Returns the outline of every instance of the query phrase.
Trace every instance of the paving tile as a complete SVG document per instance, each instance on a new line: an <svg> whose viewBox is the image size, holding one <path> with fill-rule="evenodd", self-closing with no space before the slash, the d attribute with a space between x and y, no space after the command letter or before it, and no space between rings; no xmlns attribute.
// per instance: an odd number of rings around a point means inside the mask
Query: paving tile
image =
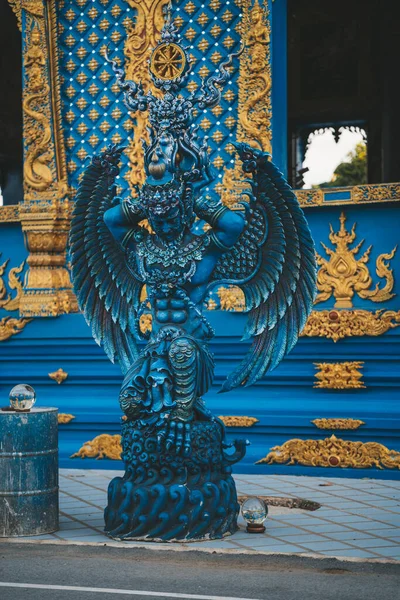
<svg viewBox="0 0 400 600"><path fill-rule="evenodd" d="M394 547L400 549L400 545L396 542L389 541L384 539L376 538L372 539L360 539L355 541L353 545L366 549L366 550L375 548L379 549L385 547L392 548ZM377 550L378 552L381 550Z"/></svg>
<svg viewBox="0 0 400 600"><path fill-rule="evenodd" d="M265 544L267 545L257 546L257 551L275 552L280 553L304 553L305 551L304 549L298 546L293 545L279 544L274 545L270 544ZM250 545L249 549L253 548Z"/></svg>
<svg viewBox="0 0 400 600"><path fill-rule="evenodd" d="M320 535L308 534L302 534L298 535L294 536L296 537L288 536L279 536L279 539L287 543L296 541L295 542L303 545L304 542L310 542L308 543L326 541L326 539L321 537Z"/></svg>
<svg viewBox="0 0 400 600"><path fill-rule="evenodd" d="M65 523L67 522L60 523L60 531L73 530L78 529L82 529L83 525L82 526L82 522L74 521L68 521L70 522Z"/></svg>
<svg viewBox="0 0 400 600"><path fill-rule="evenodd" d="M386 537L390 537L389 533L393 531L393 535L398 534L398 529L393 529L391 525L376 521L371 520L367 523L351 523L351 528L358 530L362 530L367 532L369 531L373 531L374 535L378 535L378 531L382 531L382 535Z"/></svg>
<svg viewBox="0 0 400 600"><path fill-rule="evenodd" d="M343 557L366 558L379 558L375 553L373 554L361 549L352 549L348 550L342 550L338 551L336 550L332 550L322 551L323 554L328 556Z"/></svg>
<svg viewBox="0 0 400 600"><path fill-rule="evenodd" d="M301 544L311 551L316 552L320 552L330 550L335 550L337 551L342 550L346 550L350 548L350 546L337 540L328 541L330 540L324 540L326 541L307 542Z"/></svg>
<svg viewBox="0 0 400 600"><path fill-rule="evenodd" d="M78 540L83 537L93 536L98 535L102 532L98 531L97 531L87 528L81 528L83 529L66 531L61 531L57 534L63 539L74 539ZM106 537L103 533L101 537Z"/></svg>
<svg viewBox="0 0 400 600"><path fill-rule="evenodd" d="M327 533L336 532L347 531L347 530L344 525L340 524L330 523L325 523L327 524L317 525L310 525L310 526L306 528L312 532L319 533Z"/></svg>
<svg viewBox="0 0 400 600"><path fill-rule="evenodd" d="M379 554L379 555L384 557L393 558L397 560L400 559L400 546L395 546L397 547L383 547L375 548L373 549L374 553Z"/></svg>
<svg viewBox="0 0 400 600"><path fill-rule="evenodd" d="M364 531L353 531L349 530L349 531L337 533L332 533L326 534L331 538L336 539L340 541L342 540L351 542L351 540L368 539L373 540L378 539L374 536L370 535Z"/></svg>

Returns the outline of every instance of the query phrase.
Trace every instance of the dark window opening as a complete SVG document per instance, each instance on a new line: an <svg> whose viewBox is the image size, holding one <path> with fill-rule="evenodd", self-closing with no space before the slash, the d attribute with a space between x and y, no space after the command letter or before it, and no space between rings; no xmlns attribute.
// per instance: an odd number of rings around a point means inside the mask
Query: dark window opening
<svg viewBox="0 0 400 600"><path fill-rule="evenodd" d="M0 98L0 203L5 205L16 204L23 199L23 156L22 101L22 62L21 35L17 25L17 20L8 2L0 2L0 87L1 91Z"/></svg>
<svg viewBox="0 0 400 600"><path fill-rule="evenodd" d="M337 0L333 3L316 0L288 0L288 85L289 177L293 187L323 187L400 181L400 150L398 142L400 134L400 117L394 83L400 62L400 30L394 17L397 12L397 0L385 0L384 8L373 0L364 0L362 6L358 0Z"/></svg>

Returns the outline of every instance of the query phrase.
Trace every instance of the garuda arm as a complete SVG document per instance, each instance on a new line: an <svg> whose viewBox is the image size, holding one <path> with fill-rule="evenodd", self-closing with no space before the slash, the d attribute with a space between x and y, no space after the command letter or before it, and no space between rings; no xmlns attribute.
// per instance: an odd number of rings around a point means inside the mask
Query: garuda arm
<svg viewBox="0 0 400 600"><path fill-rule="evenodd" d="M314 245L306 219L293 192L267 154L252 148L246 144L235 144L243 164L243 171L252 174L250 199L247 209L247 223L235 246L220 258L214 271L212 283L232 284L240 287L244 293L248 318L243 339L254 338L249 352L239 366L226 380L221 391L228 391L240 385L249 386L276 367L295 344L312 309L316 291L316 262Z"/></svg>
<svg viewBox="0 0 400 600"><path fill-rule="evenodd" d="M111 209L115 195L115 178L119 171L118 164L122 150L111 146L100 156L95 156L85 172L78 191L73 214L70 237L70 247L74 290L80 307L97 343L102 346L112 362L118 361L124 374L138 355L136 342L137 332L137 311L140 304L140 294L143 284L128 267L122 246L115 240L105 222L104 214Z"/></svg>

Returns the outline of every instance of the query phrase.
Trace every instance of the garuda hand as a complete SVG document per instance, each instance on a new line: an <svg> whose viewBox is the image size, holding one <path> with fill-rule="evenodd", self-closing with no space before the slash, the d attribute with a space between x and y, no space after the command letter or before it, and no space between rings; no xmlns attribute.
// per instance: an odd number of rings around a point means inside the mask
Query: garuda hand
<svg viewBox="0 0 400 600"><path fill-rule="evenodd" d="M185 457L191 454L191 427L190 423L181 421L176 419L169 419L159 431L157 435L158 445L158 450L160 451L164 448L168 451L173 451L177 454L182 453Z"/></svg>

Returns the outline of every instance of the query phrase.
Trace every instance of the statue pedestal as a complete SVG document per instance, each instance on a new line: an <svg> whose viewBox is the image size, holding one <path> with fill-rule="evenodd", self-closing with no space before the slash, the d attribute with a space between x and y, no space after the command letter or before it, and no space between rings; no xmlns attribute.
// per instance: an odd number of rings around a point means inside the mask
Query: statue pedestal
<svg viewBox="0 0 400 600"><path fill-rule="evenodd" d="M126 470L124 477L116 477L110 482L108 492L108 505L105 511L105 531L110 537L121 540L176 541L193 541L219 538L236 532L239 509L234 481L231 475L231 464L239 461L245 454L246 441L235 442L235 451L231 456L224 451L224 425L218 421L197 421L192 424L192 453L187 457L166 450L158 451L156 434L153 427L137 428L135 421L123 425L122 438L123 454Z"/></svg>

